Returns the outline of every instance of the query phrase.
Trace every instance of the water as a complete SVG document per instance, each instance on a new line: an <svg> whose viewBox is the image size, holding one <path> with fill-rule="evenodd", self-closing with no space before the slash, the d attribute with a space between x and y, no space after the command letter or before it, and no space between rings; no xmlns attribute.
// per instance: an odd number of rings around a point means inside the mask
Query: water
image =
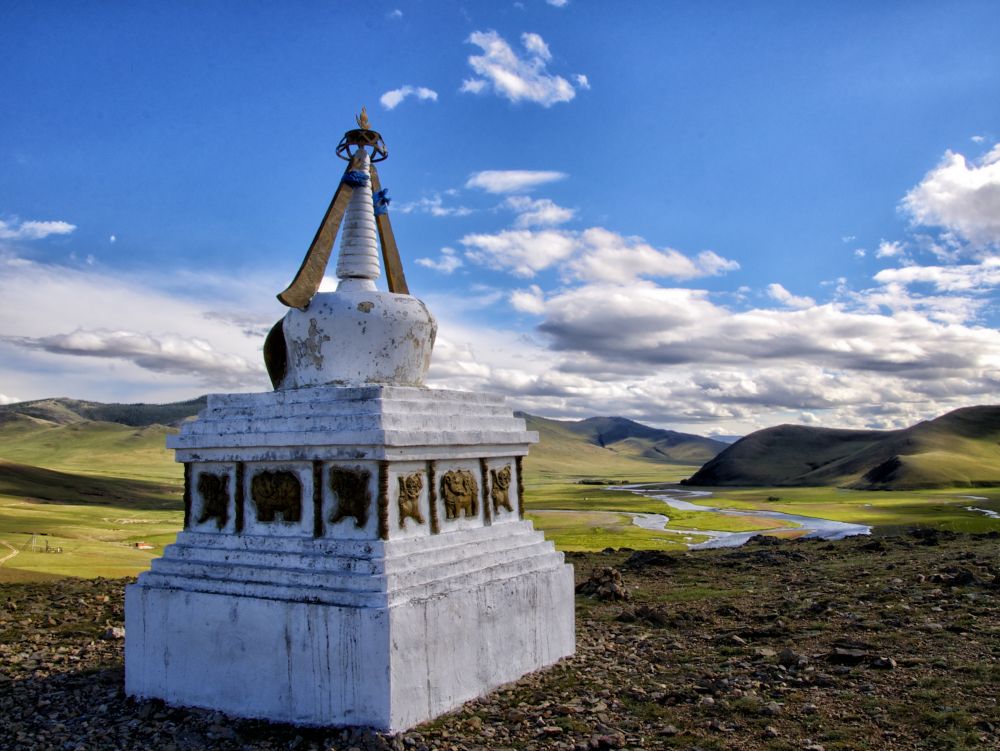
<svg viewBox="0 0 1000 751"><path fill-rule="evenodd" d="M707 541L689 544L692 549L707 548L738 547L756 535L783 532L805 532L802 537L836 540L855 535L867 535L871 533L871 526L772 511L749 511L719 508L698 504L685 499L711 497L712 492L688 490L660 484L616 486L608 489L625 490L661 501L670 508L688 511L709 511L724 515L746 517L764 517L776 519L793 525L764 531L732 532L713 530L666 529L669 517L661 514L643 513L632 514L634 524L645 529L690 536L709 536Z"/></svg>

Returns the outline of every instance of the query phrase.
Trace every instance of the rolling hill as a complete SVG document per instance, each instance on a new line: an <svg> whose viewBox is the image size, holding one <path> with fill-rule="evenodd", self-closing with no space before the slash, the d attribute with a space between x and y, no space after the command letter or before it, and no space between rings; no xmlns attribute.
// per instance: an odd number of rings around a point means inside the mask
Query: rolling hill
<svg viewBox="0 0 1000 751"><path fill-rule="evenodd" d="M518 412L526 421L528 429L538 431L541 442L532 448L527 461L528 469L584 477L610 473L621 475L639 472L648 473L666 465L699 466L727 447L724 443L699 436L654 428L622 417L595 417L577 421L555 420Z"/></svg>
<svg viewBox="0 0 1000 751"><path fill-rule="evenodd" d="M840 430L789 425L783 425L758 431L745 437L710 460L684 484L699 486L837 486L862 490L909 490L951 487L1000 486L1000 405L963 408L901 430L889 431Z"/></svg>

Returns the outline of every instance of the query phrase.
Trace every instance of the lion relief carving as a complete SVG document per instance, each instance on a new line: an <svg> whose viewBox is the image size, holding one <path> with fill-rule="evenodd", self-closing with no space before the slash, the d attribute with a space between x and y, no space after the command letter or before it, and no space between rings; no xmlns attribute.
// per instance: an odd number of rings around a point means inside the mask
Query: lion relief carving
<svg viewBox="0 0 1000 751"><path fill-rule="evenodd" d="M456 519L462 514L468 517L475 517L478 513L477 497L479 492L478 485L472 473L466 470L450 470L443 475L441 481L441 495L444 501L447 520Z"/></svg>
<svg viewBox="0 0 1000 751"><path fill-rule="evenodd" d="M398 499L399 519L399 527L403 529L407 518L411 518L418 524L424 524L425 520L421 513L419 505L420 494L423 487L423 481L420 473L414 473L398 477L399 491Z"/></svg>
<svg viewBox="0 0 1000 751"><path fill-rule="evenodd" d="M490 469L491 483L490 494L493 506L494 512L498 513L502 508L509 512L513 511L509 496L509 489L511 481L511 469L510 465L506 465L502 470Z"/></svg>

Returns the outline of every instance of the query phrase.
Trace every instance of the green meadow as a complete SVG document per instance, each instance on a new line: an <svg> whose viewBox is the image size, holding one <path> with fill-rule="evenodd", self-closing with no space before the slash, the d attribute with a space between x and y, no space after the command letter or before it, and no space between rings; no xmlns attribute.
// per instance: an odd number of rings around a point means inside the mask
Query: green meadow
<svg viewBox="0 0 1000 751"><path fill-rule="evenodd" d="M182 523L182 471L163 444L169 429L159 425L132 427L116 423L85 420L60 424L19 416L0 421L0 583L59 577L131 576L145 569L174 538ZM625 442L618 450L595 445L550 423L541 432L541 440L524 462L527 517L561 549L591 551L607 548L680 549L706 539L698 530L742 532L772 530L787 524L761 516L740 516L669 509L662 502L608 486L613 484L676 483L697 471L696 465L666 463L639 454ZM876 535L919 524L966 532L1000 531L1000 520L965 510L969 505L1000 512L1000 488L903 491L853 491L827 487L798 488L714 488L704 504L730 509L775 511L873 525ZM642 529L632 522L635 512L668 515L670 532ZM135 548L137 541L154 545L151 551Z"/></svg>

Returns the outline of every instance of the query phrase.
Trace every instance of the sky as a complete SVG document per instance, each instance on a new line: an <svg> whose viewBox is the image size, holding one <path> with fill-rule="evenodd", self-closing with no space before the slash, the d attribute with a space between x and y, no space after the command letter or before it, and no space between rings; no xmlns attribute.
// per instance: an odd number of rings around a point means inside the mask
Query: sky
<svg viewBox="0 0 1000 751"><path fill-rule="evenodd" d="M593 2L585 0L325 2L0 2L0 403L60 396L115 402L168 402L208 393L269 390L261 355L263 336L286 309L275 299L299 266L344 168L334 148L363 105L390 150L379 170L411 292L426 302L440 324L428 385L505 394L511 407L563 420L610 414L704 435L738 435L779 423L884 429L906 426L959 407L1000 401L1000 19L995 2Z"/></svg>

